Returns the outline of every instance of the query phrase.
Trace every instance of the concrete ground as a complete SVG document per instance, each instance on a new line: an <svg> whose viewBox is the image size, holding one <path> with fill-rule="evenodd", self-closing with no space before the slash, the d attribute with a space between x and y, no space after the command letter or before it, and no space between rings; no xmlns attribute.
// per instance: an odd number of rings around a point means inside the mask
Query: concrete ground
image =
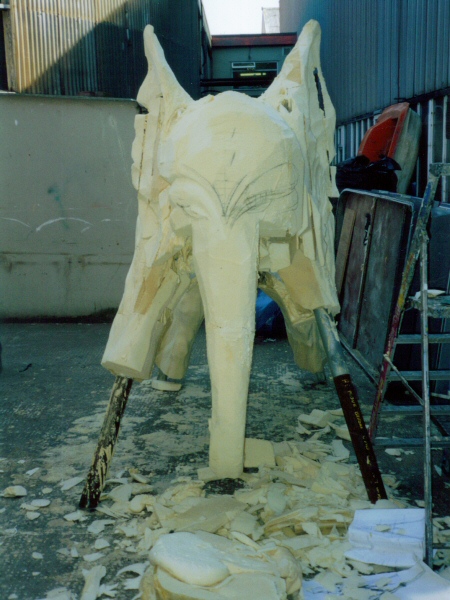
<svg viewBox="0 0 450 600"><path fill-rule="evenodd" d="M36 600L44 598L79 598L84 582L82 570L93 567L84 557L96 552L88 524L106 515L84 512L81 521L70 521L63 517L77 510L83 482L63 491L62 483L74 477L84 478L89 468L114 377L99 365L109 328L107 323L8 323L1 326L0 337L3 347L3 371L0 377L0 415L2 426L0 445L0 492L9 486L20 485L26 488L28 496L20 498L0 498L0 599ZM210 408L210 388L206 358L205 335L202 329L196 342L185 385L179 393L155 392L148 383L134 384L123 422L110 473L110 477L124 477L134 468L149 479L155 492L161 492L177 475L196 477L196 468L207 465L208 445L207 421ZM299 438L296 428L299 413L310 413L313 408L330 409L340 408L329 372L326 383L317 383L312 375L301 371L295 366L286 339L256 344L249 396L247 436L279 441ZM104 564L107 570L105 582L116 585L117 599L126 600L134 598L138 591L124 588L131 572L117 574L121 569L145 559L125 540L118 540L109 528L104 536L110 544L94 564ZM400 483L396 493L411 500L421 500L423 492L421 450L395 458L380 449L377 454L383 474L393 474ZM356 365L350 361L353 379L357 386L364 414L369 416L374 395L374 388ZM435 513L449 515L448 478L434 471ZM410 426L403 418L391 417L382 421L382 435L412 433ZM51 501L48 506L31 510L21 505L43 498ZM434 452L435 463L440 466L441 452ZM53 591L65 587L64 596Z"/></svg>

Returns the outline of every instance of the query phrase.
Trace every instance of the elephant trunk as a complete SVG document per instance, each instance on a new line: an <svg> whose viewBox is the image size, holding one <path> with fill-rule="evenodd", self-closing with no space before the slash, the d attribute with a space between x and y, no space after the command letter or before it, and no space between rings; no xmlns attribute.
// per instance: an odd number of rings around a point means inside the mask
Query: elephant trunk
<svg viewBox="0 0 450 600"><path fill-rule="evenodd" d="M254 223L247 227L244 219L232 227L227 226L215 232L203 229L200 221L193 230L193 259L204 307L207 339L207 350L212 392L212 414L209 422L210 438L210 467L219 478L237 478L242 474L243 466L247 397L252 358L255 327L255 308L257 281L258 233Z"/></svg>

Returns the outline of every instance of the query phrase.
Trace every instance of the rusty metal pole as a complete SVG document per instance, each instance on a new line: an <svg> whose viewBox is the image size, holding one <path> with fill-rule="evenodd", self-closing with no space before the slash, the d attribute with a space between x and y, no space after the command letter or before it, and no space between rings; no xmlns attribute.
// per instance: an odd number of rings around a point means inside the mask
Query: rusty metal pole
<svg viewBox="0 0 450 600"><path fill-rule="evenodd" d="M107 471L112 458L119 431L121 419L125 410L133 380L119 376L115 379L106 413L104 419L98 443L97 448L94 454L92 465L88 474L79 505L82 508L94 509L99 504L101 493L104 487Z"/></svg>
<svg viewBox="0 0 450 600"><path fill-rule="evenodd" d="M378 500L387 498L386 492L373 448L358 401L357 391L351 379L334 320L324 308L314 310L315 316L319 331L327 356L334 381L344 415L349 431L352 443L370 502L374 503Z"/></svg>

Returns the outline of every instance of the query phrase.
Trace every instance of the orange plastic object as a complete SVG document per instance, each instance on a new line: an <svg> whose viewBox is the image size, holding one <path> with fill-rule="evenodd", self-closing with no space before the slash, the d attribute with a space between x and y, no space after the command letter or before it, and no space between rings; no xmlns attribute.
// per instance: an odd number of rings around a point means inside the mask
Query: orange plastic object
<svg viewBox="0 0 450 600"><path fill-rule="evenodd" d="M363 155L373 162L377 161L384 157L395 158L396 150L410 106L408 102L404 102L388 107L382 112L375 125L368 129L362 140L358 151L358 155Z"/></svg>

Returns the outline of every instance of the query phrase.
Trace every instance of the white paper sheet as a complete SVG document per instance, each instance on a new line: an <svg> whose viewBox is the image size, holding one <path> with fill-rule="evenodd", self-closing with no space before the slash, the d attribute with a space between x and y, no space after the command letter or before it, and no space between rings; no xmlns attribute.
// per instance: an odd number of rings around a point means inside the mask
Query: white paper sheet
<svg viewBox="0 0 450 600"><path fill-rule="evenodd" d="M361 576L361 581L365 583L365 588L373 591L373 600L379 599L385 592L389 592L400 600L450 600L450 582L432 571L429 567L422 562L418 562L412 567L403 571L366 576ZM325 600L331 592L313 580L303 582L304 600ZM342 585L336 586L333 595L346 598L345 578Z"/></svg>
<svg viewBox="0 0 450 600"><path fill-rule="evenodd" d="M409 508L407 509L379 509L357 510L353 521L349 528L348 535L353 548L346 552L345 557L366 563L399 568L405 568L413 566L424 557L425 511L419 508Z"/></svg>

